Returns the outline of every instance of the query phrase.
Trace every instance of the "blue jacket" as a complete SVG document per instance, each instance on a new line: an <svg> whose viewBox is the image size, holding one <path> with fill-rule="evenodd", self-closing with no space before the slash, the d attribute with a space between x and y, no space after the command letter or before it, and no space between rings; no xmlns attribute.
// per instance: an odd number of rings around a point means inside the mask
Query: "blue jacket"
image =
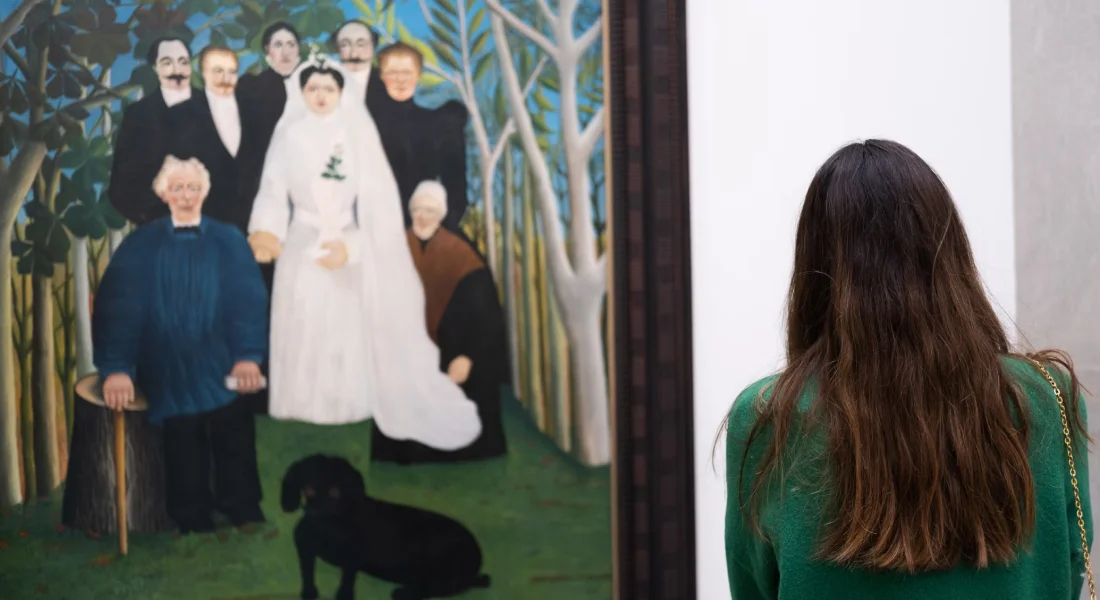
<svg viewBox="0 0 1100 600"><path fill-rule="evenodd" d="M170 218L160 218L130 233L110 260L95 296L93 311L94 364L103 379L114 373L128 373L149 401L149 421L158 422L170 417L208 412L229 404L237 395L225 387L225 379L238 361L249 360L259 364L266 354L268 339L268 294L258 266L242 233L232 226L204 217L197 231L176 231Z"/></svg>

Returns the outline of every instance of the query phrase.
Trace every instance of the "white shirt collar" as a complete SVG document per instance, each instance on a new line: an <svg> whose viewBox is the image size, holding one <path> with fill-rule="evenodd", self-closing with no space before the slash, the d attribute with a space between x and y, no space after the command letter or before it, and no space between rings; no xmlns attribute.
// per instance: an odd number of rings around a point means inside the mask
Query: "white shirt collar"
<svg viewBox="0 0 1100 600"><path fill-rule="evenodd" d="M196 218L189 221L185 221L179 220L174 216L171 217L173 226L178 228L179 227L196 227L200 225L202 220L201 215Z"/></svg>
<svg viewBox="0 0 1100 600"><path fill-rule="evenodd" d="M191 96L191 86L185 86L184 88L180 89L161 88L162 96L167 106L171 107L184 101L188 100Z"/></svg>

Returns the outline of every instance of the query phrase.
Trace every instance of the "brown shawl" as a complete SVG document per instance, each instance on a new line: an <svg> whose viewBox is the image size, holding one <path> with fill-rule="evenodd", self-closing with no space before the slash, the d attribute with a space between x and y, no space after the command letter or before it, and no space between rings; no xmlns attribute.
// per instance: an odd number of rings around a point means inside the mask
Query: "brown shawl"
<svg viewBox="0 0 1100 600"><path fill-rule="evenodd" d="M411 231L407 231L408 244L425 289L427 326L431 339L438 344L438 329L444 313L459 283L472 272L485 267L484 262L469 244L453 233L441 227L430 240L423 244Z"/></svg>

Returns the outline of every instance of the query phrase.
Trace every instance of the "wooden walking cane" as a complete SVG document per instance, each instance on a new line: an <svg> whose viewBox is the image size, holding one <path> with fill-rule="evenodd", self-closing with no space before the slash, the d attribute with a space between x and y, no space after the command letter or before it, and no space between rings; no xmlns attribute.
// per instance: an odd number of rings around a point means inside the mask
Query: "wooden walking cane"
<svg viewBox="0 0 1100 600"><path fill-rule="evenodd" d="M116 479L116 487L117 525L119 549L120 554L124 555L128 554L128 533L126 479L126 465L125 454L126 446L125 423L125 411L120 409L114 411L114 436Z"/></svg>

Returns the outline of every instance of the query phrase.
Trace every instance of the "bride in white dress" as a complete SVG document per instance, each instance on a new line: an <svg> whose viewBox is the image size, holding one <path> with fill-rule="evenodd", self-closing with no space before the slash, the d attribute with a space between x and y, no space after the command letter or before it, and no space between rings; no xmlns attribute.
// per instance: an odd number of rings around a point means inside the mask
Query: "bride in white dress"
<svg viewBox="0 0 1100 600"><path fill-rule="evenodd" d="M323 424L351 423L373 418L381 431L391 438L417 441L445 451L468 446L481 432L476 406L439 368L439 352L426 330L424 291L407 246L397 185L384 153L375 124L355 94L342 94L343 82L350 79L339 65L313 56L287 78L287 104L270 144L249 227L251 245L261 263L278 258L272 300L269 382L269 410L271 417Z"/></svg>

